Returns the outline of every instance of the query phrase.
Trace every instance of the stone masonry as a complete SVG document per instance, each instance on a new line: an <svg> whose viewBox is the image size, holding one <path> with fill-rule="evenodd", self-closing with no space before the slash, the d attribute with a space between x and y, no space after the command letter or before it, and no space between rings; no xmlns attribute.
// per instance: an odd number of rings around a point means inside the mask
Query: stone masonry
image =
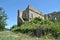
<svg viewBox="0 0 60 40"><path fill-rule="evenodd" d="M18 10L18 14L17 21L17 25L19 26L25 21L31 21L33 18L38 17L39 17L44 20L45 19L52 19L56 20L60 18L60 13L56 13L44 14L40 11L39 11L34 8L30 6L29 6L23 11Z"/></svg>

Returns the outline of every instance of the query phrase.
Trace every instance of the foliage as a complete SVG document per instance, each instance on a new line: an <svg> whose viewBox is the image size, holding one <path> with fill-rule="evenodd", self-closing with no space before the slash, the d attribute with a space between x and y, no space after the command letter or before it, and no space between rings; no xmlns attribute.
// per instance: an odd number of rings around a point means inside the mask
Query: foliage
<svg viewBox="0 0 60 40"><path fill-rule="evenodd" d="M14 33L9 31L0 31L0 40L20 40L17 34Z"/></svg>
<svg viewBox="0 0 60 40"><path fill-rule="evenodd" d="M18 31L23 33L29 33L29 32L32 33L34 35L33 33L35 33L36 29L40 28L39 29L42 29L42 30L38 30L44 32L42 33L43 36L43 33L46 35L50 33L50 34L56 38L60 35L60 22L57 22L57 21L55 22L55 20L47 20L45 19L45 20L43 20L39 18L34 18L32 21L27 21L23 23L20 27L17 27L13 29L13 31ZM43 30L43 31L42 30Z"/></svg>
<svg viewBox="0 0 60 40"><path fill-rule="evenodd" d="M9 31L1 31L0 34L0 40L60 40L60 36L58 39L56 39L50 36L52 38L48 38L49 36L48 35L40 38L36 37L32 37L28 35L20 33L16 33Z"/></svg>
<svg viewBox="0 0 60 40"><path fill-rule="evenodd" d="M17 27L17 25L13 25L10 29L11 30L16 27Z"/></svg>
<svg viewBox="0 0 60 40"><path fill-rule="evenodd" d="M3 8L0 8L0 30L4 29L6 25L6 22L7 16Z"/></svg>

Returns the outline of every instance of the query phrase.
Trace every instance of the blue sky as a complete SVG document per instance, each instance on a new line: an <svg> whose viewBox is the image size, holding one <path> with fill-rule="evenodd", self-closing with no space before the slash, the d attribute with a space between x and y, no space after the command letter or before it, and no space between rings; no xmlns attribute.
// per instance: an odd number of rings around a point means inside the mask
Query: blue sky
<svg viewBox="0 0 60 40"><path fill-rule="evenodd" d="M45 14L50 13L56 11L60 11L60 0L0 0L0 7L3 7L6 12L8 16L7 24L9 24L5 27L8 28L13 27L11 26L17 24L17 13L18 15L17 10L19 9L23 11L25 9L26 9L27 6L30 5L38 10L43 12Z"/></svg>

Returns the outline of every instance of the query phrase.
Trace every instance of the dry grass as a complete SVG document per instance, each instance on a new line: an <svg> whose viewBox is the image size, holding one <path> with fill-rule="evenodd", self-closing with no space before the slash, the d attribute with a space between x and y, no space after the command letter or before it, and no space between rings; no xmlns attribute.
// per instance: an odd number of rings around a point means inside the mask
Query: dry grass
<svg viewBox="0 0 60 40"><path fill-rule="evenodd" d="M42 37L40 38L36 37L32 37L28 35L20 33L16 33L16 34L12 32L8 31L1 31L0 34L0 40L56 40L54 38L50 39Z"/></svg>

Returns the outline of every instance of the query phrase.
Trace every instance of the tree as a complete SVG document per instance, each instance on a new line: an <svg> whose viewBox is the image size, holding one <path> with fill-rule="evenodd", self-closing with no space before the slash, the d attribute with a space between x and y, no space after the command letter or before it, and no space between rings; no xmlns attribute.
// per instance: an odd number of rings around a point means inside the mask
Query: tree
<svg viewBox="0 0 60 40"><path fill-rule="evenodd" d="M7 24L6 22L7 18L7 14L5 13L4 9L0 7L0 30L3 30Z"/></svg>
<svg viewBox="0 0 60 40"><path fill-rule="evenodd" d="M17 27L17 25L13 25L10 29L11 30Z"/></svg>

